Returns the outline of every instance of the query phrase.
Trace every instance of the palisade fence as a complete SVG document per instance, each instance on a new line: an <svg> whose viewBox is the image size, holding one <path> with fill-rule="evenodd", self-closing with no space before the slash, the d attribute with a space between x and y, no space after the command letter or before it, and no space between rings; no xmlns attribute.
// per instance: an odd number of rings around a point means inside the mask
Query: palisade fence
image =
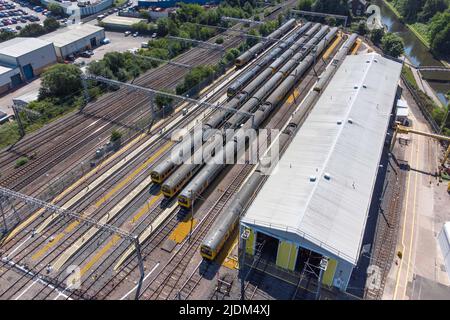
<svg viewBox="0 0 450 320"><path fill-rule="evenodd" d="M411 94L414 100L418 106L425 118L429 123L434 133L439 133L440 129L440 127L434 119L418 95L416 91L404 76L402 73L401 78L406 87Z"/></svg>

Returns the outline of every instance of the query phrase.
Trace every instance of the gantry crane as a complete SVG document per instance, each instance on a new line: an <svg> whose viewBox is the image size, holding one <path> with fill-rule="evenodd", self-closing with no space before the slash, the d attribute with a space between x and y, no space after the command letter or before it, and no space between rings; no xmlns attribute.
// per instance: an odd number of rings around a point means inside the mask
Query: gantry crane
<svg viewBox="0 0 450 320"><path fill-rule="evenodd" d="M450 154L450 137L442 135L430 133L413 129L399 124L397 124L395 128L395 130L392 142L392 143L390 148L391 152L396 142L396 137L398 133L404 133L408 134L409 133L416 134L428 137L435 139L439 141L445 141L449 142L449 144L446 151L444 155L444 157L439 168L439 175L441 175L442 168L445 168L445 164Z"/></svg>

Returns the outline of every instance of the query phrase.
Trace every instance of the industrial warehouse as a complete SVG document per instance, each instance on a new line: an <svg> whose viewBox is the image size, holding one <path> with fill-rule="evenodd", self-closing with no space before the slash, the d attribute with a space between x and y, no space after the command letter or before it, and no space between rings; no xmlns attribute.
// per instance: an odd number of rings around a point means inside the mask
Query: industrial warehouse
<svg viewBox="0 0 450 320"><path fill-rule="evenodd" d="M392 109L396 100L397 85L402 65L373 53L347 57L286 150L279 163L276 172L268 178L242 219L242 228L250 228L250 234L247 247L248 254L253 254L257 243L265 240L264 246L271 247L271 242L277 242L270 250L277 265L290 270L301 270L314 253L328 259L328 266L323 275L323 284L346 290L353 267L357 264L373 189ZM321 262L316 256L315 263Z"/></svg>
<svg viewBox="0 0 450 320"><path fill-rule="evenodd" d="M42 74L35 88L13 96L15 134L19 137L0 151L0 300L188 300L213 301L243 300L264 305L267 300L392 300L445 298L450 291L448 206L450 138L445 127L433 122L431 111L421 104L422 97L408 81L421 75L401 54L392 56L348 22L347 16L297 10L297 2L262 3L244 18L238 18L237 4L208 6L217 2L199 2L205 6L179 6L164 20L154 21L134 7L126 12L115 11L32 39L18 38L3 42L0 52L0 90L7 91ZM139 1L140 7L174 6L172 1ZM351 7L361 15L367 3L357 0ZM227 12L234 17L217 17L216 12ZM95 53L87 51L104 43ZM181 314L176 307L166 311ZM192 21L189 14L200 16Z"/></svg>

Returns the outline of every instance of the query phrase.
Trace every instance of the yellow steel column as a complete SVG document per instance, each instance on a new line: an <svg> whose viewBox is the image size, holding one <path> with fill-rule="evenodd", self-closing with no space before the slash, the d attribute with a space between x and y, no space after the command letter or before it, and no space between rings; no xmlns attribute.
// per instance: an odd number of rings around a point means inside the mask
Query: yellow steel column
<svg viewBox="0 0 450 320"><path fill-rule="evenodd" d="M255 232L253 229L249 229L250 231L250 233L248 239L247 239L245 244L246 246L246 253L252 255L254 255L255 245Z"/></svg>

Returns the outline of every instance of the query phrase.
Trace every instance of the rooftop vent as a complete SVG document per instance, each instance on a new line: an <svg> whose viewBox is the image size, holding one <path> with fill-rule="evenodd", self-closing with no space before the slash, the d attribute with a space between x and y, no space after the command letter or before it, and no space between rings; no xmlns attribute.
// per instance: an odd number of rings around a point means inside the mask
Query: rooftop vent
<svg viewBox="0 0 450 320"><path fill-rule="evenodd" d="M339 119L337 122L338 125L341 125L342 123L341 119L340 121Z"/></svg>
<svg viewBox="0 0 450 320"><path fill-rule="evenodd" d="M315 182L316 180L316 176L312 175L309 177L310 182Z"/></svg>
<svg viewBox="0 0 450 320"><path fill-rule="evenodd" d="M355 84L354 89L358 89L358 86L356 85Z"/></svg>
<svg viewBox="0 0 450 320"><path fill-rule="evenodd" d="M353 124L353 122L352 118L349 118L348 121L348 123Z"/></svg>
<svg viewBox="0 0 450 320"><path fill-rule="evenodd" d="M330 180L331 178L330 174L326 172L324 173L324 177L326 180Z"/></svg>
<svg viewBox="0 0 450 320"><path fill-rule="evenodd" d="M367 87L364 83L363 88L367 88Z"/></svg>

